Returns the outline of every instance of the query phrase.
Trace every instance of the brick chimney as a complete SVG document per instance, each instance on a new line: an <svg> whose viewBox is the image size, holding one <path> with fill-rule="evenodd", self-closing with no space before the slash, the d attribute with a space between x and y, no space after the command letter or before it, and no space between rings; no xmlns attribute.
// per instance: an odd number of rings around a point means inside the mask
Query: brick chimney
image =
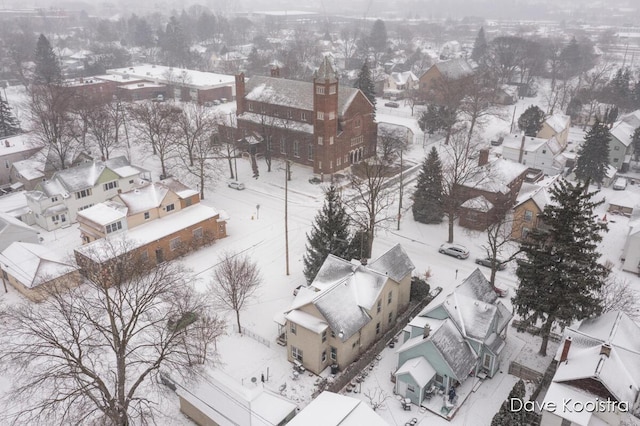
<svg viewBox="0 0 640 426"><path fill-rule="evenodd" d="M241 115L244 111L245 84L245 78L244 73L239 73L241 74L235 75L236 97L236 102L237 106L236 113L237 115Z"/></svg>
<svg viewBox="0 0 640 426"><path fill-rule="evenodd" d="M569 335L565 340L561 355L559 362L563 362L567 360L569 351L571 344L572 339Z"/></svg>
<svg viewBox="0 0 640 426"><path fill-rule="evenodd" d="M483 166L487 164L488 164L489 156L489 149L485 148L479 150L478 166Z"/></svg>
<svg viewBox="0 0 640 426"><path fill-rule="evenodd" d="M611 346L607 343L605 343L601 346L600 355L604 355L607 357L609 357L611 352Z"/></svg>
<svg viewBox="0 0 640 426"><path fill-rule="evenodd" d="M360 259L360 261L361 265L366 266L368 262L368 259L367 258L364 258Z"/></svg>
<svg viewBox="0 0 640 426"><path fill-rule="evenodd" d="M520 147L519 153L519 157L518 161L521 165L522 164L524 152L524 148L526 137L527 136L523 134Z"/></svg>
<svg viewBox="0 0 640 426"><path fill-rule="evenodd" d="M429 325L427 323L424 327L423 332L423 339L425 339L429 337L430 333L431 330Z"/></svg>
<svg viewBox="0 0 640 426"><path fill-rule="evenodd" d="M275 78L279 78L280 76L280 68L277 66L275 66L270 69L270 76Z"/></svg>

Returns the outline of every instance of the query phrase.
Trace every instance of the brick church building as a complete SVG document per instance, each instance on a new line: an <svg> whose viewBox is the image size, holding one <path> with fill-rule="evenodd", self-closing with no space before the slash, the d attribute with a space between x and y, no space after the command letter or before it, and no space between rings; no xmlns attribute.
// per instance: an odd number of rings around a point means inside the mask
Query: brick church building
<svg viewBox="0 0 640 426"><path fill-rule="evenodd" d="M236 76L237 128L220 129L242 143L250 152L270 158L287 158L296 163L313 167L315 174L333 174L376 154L377 125L374 115L374 107L359 89L341 86L329 59L325 57L312 83L279 78L278 69L272 70L272 77L255 76L245 81L244 73Z"/></svg>

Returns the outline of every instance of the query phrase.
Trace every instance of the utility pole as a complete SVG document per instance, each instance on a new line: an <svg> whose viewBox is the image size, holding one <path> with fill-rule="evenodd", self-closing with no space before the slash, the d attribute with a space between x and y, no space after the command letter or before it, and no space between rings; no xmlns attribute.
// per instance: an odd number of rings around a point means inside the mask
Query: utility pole
<svg viewBox="0 0 640 426"><path fill-rule="evenodd" d="M289 252L288 229L288 181L290 164L288 158L285 161L285 245L286 267L286 276L290 275L289 266Z"/></svg>
<svg viewBox="0 0 640 426"><path fill-rule="evenodd" d="M402 210L403 185L403 150L400 150L400 177L399 198L399 203L397 219L397 230L400 230L400 225Z"/></svg>

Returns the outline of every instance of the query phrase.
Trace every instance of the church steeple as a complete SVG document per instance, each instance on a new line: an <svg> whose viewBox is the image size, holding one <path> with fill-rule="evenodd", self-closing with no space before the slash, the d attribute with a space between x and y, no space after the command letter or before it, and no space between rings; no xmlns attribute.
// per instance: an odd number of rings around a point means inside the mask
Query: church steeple
<svg viewBox="0 0 640 426"><path fill-rule="evenodd" d="M337 80L337 76L335 71L331 63L329 56L324 56L323 62L321 64L318 70L317 70L315 78L319 80L323 79L326 80L333 80L333 81Z"/></svg>
<svg viewBox="0 0 640 426"><path fill-rule="evenodd" d="M330 60L326 55L315 76L314 81L314 135L316 150L316 155L314 159L314 172L327 174L332 173L336 170L335 156L336 148L335 143L337 139L338 127L338 79Z"/></svg>

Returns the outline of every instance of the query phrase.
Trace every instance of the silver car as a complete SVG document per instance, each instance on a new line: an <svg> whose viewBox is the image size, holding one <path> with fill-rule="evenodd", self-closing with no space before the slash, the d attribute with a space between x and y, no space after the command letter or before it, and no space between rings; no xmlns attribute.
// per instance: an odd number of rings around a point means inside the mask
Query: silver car
<svg viewBox="0 0 640 426"><path fill-rule="evenodd" d="M469 257L470 252L467 248L459 244L444 243L440 246L439 251L440 253L444 254L461 259L465 259Z"/></svg>
<svg viewBox="0 0 640 426"><path fill-rule="evenodd" d="M228 187L238 190L243 190L245 189L245 185L243 183L234 181L232 181L228 183Z"/></svg>

